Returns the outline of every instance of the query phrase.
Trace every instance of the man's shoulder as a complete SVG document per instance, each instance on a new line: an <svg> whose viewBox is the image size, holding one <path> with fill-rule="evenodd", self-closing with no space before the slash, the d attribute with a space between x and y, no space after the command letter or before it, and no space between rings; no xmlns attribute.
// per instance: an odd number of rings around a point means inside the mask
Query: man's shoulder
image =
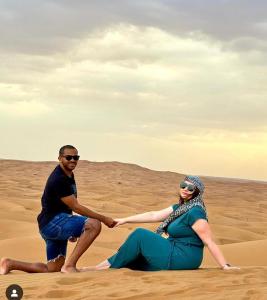
<svg viewBox="0 0 267 300"><path fill-rule="evenodd" d="M66 181L66 177L63 172L60 166L58 165L52 172L49 176L48 178L48 182L50 183L55 182L55 183L64 181L65 179Z"/></svg>

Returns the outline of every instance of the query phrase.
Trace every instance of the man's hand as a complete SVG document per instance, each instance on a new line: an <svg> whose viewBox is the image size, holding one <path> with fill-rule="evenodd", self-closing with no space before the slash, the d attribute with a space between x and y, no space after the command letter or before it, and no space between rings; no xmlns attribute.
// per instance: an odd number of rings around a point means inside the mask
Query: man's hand
<svg viewBox="0 0 267 300"><path fill-rule="evenodd" d="M101 220L107 227L112 228L116 225L117 222L113 219L109 217L105 217Z"/></svg>

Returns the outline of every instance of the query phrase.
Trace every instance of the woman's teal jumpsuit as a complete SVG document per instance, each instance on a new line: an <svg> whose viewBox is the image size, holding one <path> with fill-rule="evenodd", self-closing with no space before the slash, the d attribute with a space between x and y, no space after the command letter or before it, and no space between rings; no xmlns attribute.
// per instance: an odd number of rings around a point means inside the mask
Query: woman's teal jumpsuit
<svg viewBox="0 0 267 300"><path fill-rule="evenodd" d="M204 244L192 228L191 226L199 219L207 219L205 212L201 207L195 206L172 222L168 227L167 230L169 236L167 239L155 233L143 228L138 228L129 235L127 239L119 249L117 253L108 259L111 268L128 268L138 270L154 271L161 270L176 270L197 269L201 264L203 257L203 250ZM173 210L177 209L178 205L173 205Z"/></svg>

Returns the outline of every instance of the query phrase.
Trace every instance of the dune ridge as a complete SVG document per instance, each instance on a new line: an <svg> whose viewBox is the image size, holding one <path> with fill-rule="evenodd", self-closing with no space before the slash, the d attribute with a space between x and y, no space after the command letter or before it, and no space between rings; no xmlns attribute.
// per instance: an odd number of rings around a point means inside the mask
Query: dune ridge
<svg viewBox="0 0 267 300"><path fill-rule="evenodd" d="M267 222L266 218L267 208L267 182L209 177L201 176L206 186L205 198L210 224L217 242L230 262L241 267L239 271L224 271L220 270L206 249L203 262L199 270L184 271L141 272L124 269L74 274L27 274L17 271L5 276L0 276L0 299L5 299L5 290L8 285L14 283L20 284L24 290L24 299L164 299L267 299ZM176 202L177 185L184 175L173 172L154 171L137 165L117 162L100 162L80 161L75 172L79 201L95 210L114 217L119 217L151 210L161 209ZM47 177L58 162L34 162L0 159L1 170L0 177L0 193L2 209L0 211L0 257L6 256L31 261L45 261L44 243L39 236L36 218L40 210L40 200ZM127 224L115 229L109 229L104 226L102 232L93 245L84 255L80 261L78 266L93 265L113 254L119 246L133 229L139 226L154 230L158 224ZM74 246L70 244L69 251Z"/></svg>

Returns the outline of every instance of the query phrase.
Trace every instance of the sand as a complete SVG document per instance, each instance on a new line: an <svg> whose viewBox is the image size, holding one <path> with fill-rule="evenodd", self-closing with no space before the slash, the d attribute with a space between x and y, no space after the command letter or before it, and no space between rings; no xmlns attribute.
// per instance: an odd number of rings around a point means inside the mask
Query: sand
<svg viewBox="0 0 267 300"><path fill-rule="evenodd" d="M207 177L202 177L206 186L205 201L209 215L209 221L216 241L231 264L240 266L241 270L221 271L206 249L201 269L190 271L171 271L149 272L133 271L128 269L95 271L73 274L52 273L48 274L28 274L18 271L12 271L9 275L0 276L0 299L5 299L5 289L10 284L20 284L24 291L24 299L157 299L267 299L267 183L254 181ZM162 209L176 202L177 185L184 175L171 172L160 172L147 169L136 165L113 162L95 163L97 162L80 161L75 171L79 200L83 204L97 211L113 217L121 217L146 211ZM45 245L38 232L36 217L40 210L40 199L47 177L58 162L31 162L8 160L0 160L1 171L0 176L0 197L1 201L0 220L0 257L6 256L21 260L36 261L45 261ZM137 227L142 227L154 230L158 224L128 224L112 229L103 226L101 234L79 261L79 267L93 265L112 255L133 229ZM74 246L70 243L69 250Z"/></svg>

